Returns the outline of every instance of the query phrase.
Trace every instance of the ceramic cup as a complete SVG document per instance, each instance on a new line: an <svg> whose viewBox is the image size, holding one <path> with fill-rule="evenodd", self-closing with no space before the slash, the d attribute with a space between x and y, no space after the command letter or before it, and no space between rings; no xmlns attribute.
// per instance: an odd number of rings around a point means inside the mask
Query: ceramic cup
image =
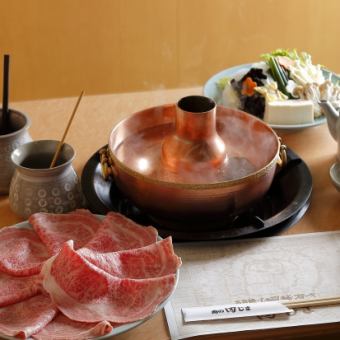
<svg viewBox="0 0 340 340"><path fill-rule="evenodd" d="M41 212L62 213L71 211L84 206L84 199L82 193L79 179L72 165L75 154L74 150L70 145L65 143L62 147L57 161L55 167L50 169L49 167L58 144L58 141L50 140L40 140L27 143L22 145L12 152L11 158L16 167L11 183L9 196L10 206L15 213L24 218L28 218L32 214L36 212Z"/></svg>
<svg viewBox="0 0 340 340"><path fill-rule="evenodd" d="M32 140L29 134L30 121L29 117L25 114L21 112L10 109L11 132L6 134L0 134L0 194L8 194L10 185L11 179L14 173L15 166L11 160L11 152L21 145Z"/></svg>

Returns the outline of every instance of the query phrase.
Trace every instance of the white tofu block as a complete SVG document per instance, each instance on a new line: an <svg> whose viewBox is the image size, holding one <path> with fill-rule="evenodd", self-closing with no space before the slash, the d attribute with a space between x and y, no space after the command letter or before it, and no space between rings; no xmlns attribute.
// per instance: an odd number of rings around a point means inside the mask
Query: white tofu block
<svg viewBox="0 0 340 340"><path fill-rule="evenodd" d="M273 101L266 104L265 112L264 117L264 121L270 124L285 125L303 124L310 123L314 122L314 109L313 102L308 100L288 100L284 101Z"/></svg>

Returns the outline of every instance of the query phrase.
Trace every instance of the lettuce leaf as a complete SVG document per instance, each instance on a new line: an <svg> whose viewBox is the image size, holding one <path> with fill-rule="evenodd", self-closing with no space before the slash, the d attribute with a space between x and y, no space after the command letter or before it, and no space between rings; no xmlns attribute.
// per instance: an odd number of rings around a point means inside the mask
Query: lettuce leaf
<svg viewBox="0 0 340 340"><path fill-rule="evenodd" d="M216 83L217 86L219 90L223 91L227 84L229 84L229 83L231 79L228 77L222 77L224 78L220 78Z"/></svg>
<svg viewBox="0 0 340 340"><path fill-rule="evenodd" d="M304 59L307 57L304 55L302 56L301 54L305 54L309 55L307 53L303 52L300 54L300 56L296 49L288 50L290 49L277 49L269 53L262 54L261 57L262 58L267 62L272 57L282 56L283 57L287 57L293 60Z"/></svg>

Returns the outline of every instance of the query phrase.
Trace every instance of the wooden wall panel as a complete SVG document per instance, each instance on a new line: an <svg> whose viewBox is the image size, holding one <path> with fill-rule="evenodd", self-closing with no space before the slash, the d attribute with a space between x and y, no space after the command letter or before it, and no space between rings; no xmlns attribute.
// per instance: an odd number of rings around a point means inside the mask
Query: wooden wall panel
<svg viewBox="0 0 340 340"><path fill-rule="evenodd" d="M210 0L188 0L179 2L180 33L179 50L180 83L204 82L211 74L228 67L258 60L261 54L279 48L294 48L311 52L314 61L326 65L335 72L340 72L340 49L336 47L337 36L340 32L340 1L325 0L321 1L315 0L263 0L259 1L245 0Z"/></svg>
<svg viewBox="0 0 340 340"><path fill-rule="evenodd" d="M0 0L0 54L11 53L11 100L18 100L79 95L80 89L85 89L87 94L120 92L201 85L214 73L227 67L257 60L261 53L280 47L293 47L310 52L313 56L314 61L325 65L336 72L340 72L340 50L337 45L338 41L340 16L340 1L336 0L181 0L26 0Z"/></svg>

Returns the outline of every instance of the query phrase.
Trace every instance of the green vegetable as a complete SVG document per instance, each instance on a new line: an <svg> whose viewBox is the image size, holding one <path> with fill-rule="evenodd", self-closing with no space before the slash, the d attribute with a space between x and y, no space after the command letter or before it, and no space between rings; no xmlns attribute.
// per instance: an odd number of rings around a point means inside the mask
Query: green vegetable
<svg viewBox="0 0 340 340"><path fill-rule="evenodd" d="M283 68L279 63L276 58L273 58L276 68L277 66L278 72L279 72L282 79L285 87L286 87L288 82L288 78Z"/></svg>
<svg viewBox="0 0 340 340"><path fill-rule="evenodd" d="M270 53L268 53L262 54L261 57L262 58L268 63L268 62L271 57L284 56L289 58L293 60L300 59L301 59L301 55L305 52L303 52L299 55L296 49L291 50L287 49L277 49ZM305 57L304 55L303 57Z"/></svg>
<svg viewBox="0 0 340 340"><path fill-rule="evenodd" d="M223 91L227 84L229 84L230 80L230 78L229 77L225 77L220 79L216 82L216 84L219 90Z"/></svg>
<svg viewBox="0 0 340 340"><path fill-rule="evenodd" d="M278 86L280 90L286 93L283 89L282 84L280 86L279 78L282 80L286 79L288 82L287 75L283 69L279 63L275 63L279 65L273 65L273 59L279 59L276 57L282 57L285 61L285 66L289 71L289 78L294 81L297 85L301 85L303 86L308 83L321 83L325 80L322 72L321 65L313 65L311 55L305 52L298 53L296 49L288 50L290 49L278 49L270 53L262 54L261 56L266 62L270 67L272 73L275 80L278 81ZM278 73L281 75L278 79L278 75Z"/></svg>
<svg viewBox="0 0 340 340"><path fill-rule="evenodd" d="M281 67L275 58L276 57L270 57L268 60L268 64L272 73L273 78L274 78L278 85L278 89L283 93L286 95L289 95L286 89L286 87L288 80Z"/></svg>

